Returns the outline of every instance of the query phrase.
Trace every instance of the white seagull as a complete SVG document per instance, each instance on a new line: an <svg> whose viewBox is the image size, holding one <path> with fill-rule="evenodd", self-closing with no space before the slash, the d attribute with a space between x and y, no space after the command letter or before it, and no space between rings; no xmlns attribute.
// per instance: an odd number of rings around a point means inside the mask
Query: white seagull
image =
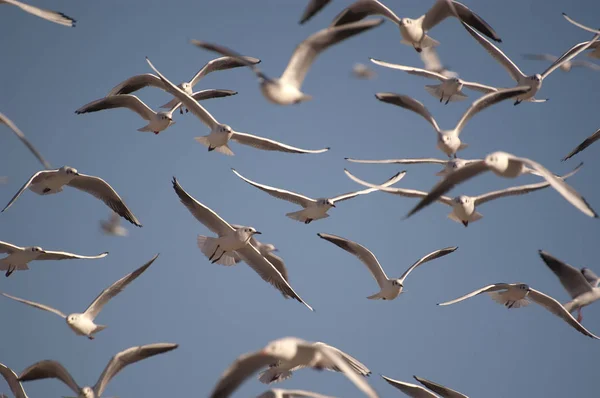
<svg viewBox="0 0 600 398"><path fill-rule="evenodd" d="M309 2L305 9L299 22L299 24L304 24L314 16L326 6L332 0L309 0Z"/></svg>
<svg viewBox="0 0 600 398"><path fill-rule="evenodd" d="M9 277L16 270L20 271L29 269L28 263L32 261L43 260L58 260L81 259L99 259L108 255L108 251L95 256L85 256L66 252L45 250L38 246L26 247L20 247L6 242L0 241L0 253L5 253L9 256L0 259L0 271L6 271L5 277Z"/></svg>
<svg viewBox="0 0 600 398"><path fill-rule="evenodd" d="M339 202L376 191L377 189L371 188L359 191L355 191L328 198L324 197L315 199L289 191L273 187L255 182L244 177L234 169L232 170L237 176L249 184L265 192L274 197L302 206L302 210L285 214L290 218L308 224L313 221L329 217L327 213L332 207L336 207L336 202ZM401 180L405 176L405 171L397 174L381 185L384 186L390 186Z"/></svg>
<svg viewBox="0 0 600 398"><path fill-rule="evenodd" d="M28 397L23 388L23 387L19 381L16 373L11 369L5 365L0 363L0 375L4 378L15 398L28 398ZM9 398L5 395L0 393L0 397L5 396L2 398Z"/></svg>
<svg viewBox="0 0 600 398"><path fill-rule="evenodd" d="M529 173L533 170L542 177L560 194L570 203L585 214L591 217L597 218L598 216L582 196L559 177L555 175L540 164L532 160L520 157L504 152L499 151L487 155L484 160L471 163L448 175L432 188L430 192L408 213L407 218L435 201L455 186L484 172L491 171L497 176L505 178L516 178L525 173Z"/></svg>
<svg viewBox="0 0 600 398"><path fill-rule="evenodd" d="M600 65L588 61L582 60L575 60L571 61L567 61L563 63L558 67L564 72L568 72L574 67L584 67L596 71L600 71ZM536 60L554 62L560 58L550 54L524 54L523 57L529 60Z"/></svg>
<svg viewBox="0 0 600 398"><path fill-rule="evenodd" d="M264 367L277 363L282 367L290 368L301 367L308 367L316 369L326 369L340 371L362 391L370 398L378 398L377 394L373 389L348 361L339 350L322 343L314 343L293 337L288 337L272 341L260 350L241 355L224 371L212 392L209 398L227 398L236 391L241 384Z"/></svg>
<svg viewBox="0 0 600 398"><path fill-rule="evenodd" d="M32 6L21 2L16 0L0 0L0 5L5 4L11 5L15 6L28 13L44 19L54 23L69 27L75 27L76 20L60 12L48 10Z"/></svg>
<svg viewBox="0 0 600 398"><path fill-rule="evenodd" d="M439 394L439 397L446 398L468 398L466 395L441 385L419 377L413 376L419 382L429 389L429 390L421 386L415 384L403 382L381 375L382 378L388 383L410 397L417 398L438 398L438 396L432 392Z"/></svg>
<svg viewBox="0 0 600 398"><path fill-rule="evenodd" d="M600 139L600 130L599 128L596 132L587 138L567 155L562 160L564 161L568 159L582 151L595 142Z"/></svg>
<svg viewBox="0 0 600 398"><path fill-rule="evenodd" d="M110 208L131 223L139 227L142 226L134 215L114 189L106 182L102 179L98 177L82 174L72 167L64 166L59 169L47 170L43 170L36 173L30 178L14 196L2 211L3 212L10 207L27 188L39 195L46 195L55 194L61 192L65 186L69 186L90 194L95 197L101 200Z"/></svg>
<svg viewBox="0 0 600 398"><path fill-rule="evenodd" d="M517 105L523 101L536 102L544 102L548 99L535 99L534 97L541 88L544 79L563 64L569 61L583 51L585 51L600 35L597 35L590 41L579 43L573 46L563 54L542 73L526 76L517 66L513 61L509 58L496 46L487 40L480 34L467 24L463 23L465 28L483 47L494 59L504 67L511 77L517 84L517 86L527 86L532 89L517 97L514 105Z"/></svg>
<svg viewBox="0 0 600 398"><path fill-rule="evenodd" d="M438 202L450 206L452 210L448 217L450 220L461 223L466 227L472 222L480 220L484 216L477 211L477 206L496 199L506 197L522 195L550 187L550 183L546 182L516 186L475 196L460 195L453 198L442 195L435 200ZM402 188L381 187L367 182L358 178L345 169L346 175L354 181L364 186L381 189L379 190L404 197L423 199L427 197L429 193L417 190ZM573 175L581 168L581 164L572 171L559 178L563 180Z"/></svg>
<svg viewBox="0 0 600 398"><path fill-rule="evenodd" d="M365 160L350 158L346 158L344 159L350 162L368 164L439 164L445 167L434 175L443 177L456 170L466 165L475 161L479 161L482 159L467 159L455 158L443 160L444 159L428 158L418 158L396 159L370 160Z"/></svg>
<svg viewBox="0 0 600 398"><path fill-rule="evenodd" d="M32 153L38 160L44 168L48 169L52 168L48 162L43 158L39 152L29 141L21 130L7 117L4 114L0 113L0 124L4 124L10 128L21 141Z"/></svg>
<svg viewBox="0 0 600 398"><path fill-rule="evenodd" d="M301 91L302 84L309 69L319 54L329 47L353 36L371 29L383 23L384 19L376 19L346 24L342 26L325 28L312 35L297 46L285 70L280 78L273 79L268 77L255 65L247 64L258 77L261 90L266 99L272 103L282 105L289 105L311 100L312 96L306 94ZM222 46L192 39L193 45L228 56L241 57L237 52Z"/></svg>
<svg viewBox="0 0 600 398"><path fill-rule="evenodd" d="M320 394L308 391L302 390L294 390L274 389L269 390L263 393L256 398L333 398L333 397Z"/></svg>
<svg viewBox="0 0 600 398"><path fill-rule="evenodd" d="M355 78L360 79L368 80L372 79L376 77L376 73L365 65L361 63L358 63L353 66L352 73Z"/></svg>
<svg viewBox="0 0 600 398"><path fill-rule="evenodd" d="M588 50L593 50L585 54L589 57L597 59L600 59L600 41L596 41L588 47ZM596 34L600 34L600 30L594 29L586 26L582 24L571 19L567 14L563 13L563 15L568 21L576 26L580 27L580 28Z"/></svg>
<svg viewBox="0 0 600 398"><path fill-rule="evenodd" d="M358 0L342 11L334 20L330 26L340 26L357 21L372 15L381 15L395 23L399 28L402 39L400 43L413 46L418 53L424 48L436 46L440 43L427 35L428 31L448 17L457 17L475 27L487 36L498 42L502 41L490 25L466 6L456 1L450 0L437 0L427 13L416 19L406 18L401 18L382 3L376 0ZM450 2L453 6L455 12L451 9Z"/></svg>
<svg viewBox="0 0 600 398"><path fill-rule="evenodd" d="M120 279L104 290L99 294L83 313L74 313L66 315L61 311L49 306L20 298L4 293L0 293L6 297L33 307L53 313L63 318L76 335L85 336L92 341L95 337L95 334L105 329L107 325L99 325L94 323L95 319L106 304L113 298L120 293L132 282L136 279L158 258L158 253L148 262L136 270Z"/></svg>
<svg viewBox="0 0 600 398"><path fill-rule="evenodd" d="M211 130L209 135L195 138L196 141L208 147L209 152L215 150L223 154L232 156L234 154L228 146L230 140L262 150L304 154L316 154L326 152L329 148L314 150L307 150L294 147L265 138L249 134L234 131L230 126L220 123L207 111L190 96L163 76L153 65L147 57L147 62L165 84L167 90L177 98Z"/></svg>
<svg viewBox="0 0 600 398"><path fill-rule="evenodd" d="M476 100L463 115L461 119L453 129L447 130L442 130L426 107L420 102L409 96L392 93L377 93L375 96L379 101L395 105L419 114L432 125L437 135L437 148L443 152L449 157L456 157L456 153L468 146L461 141L459 136L465 125L473 116L489 107L502 101L522 94L530 90L530 87L523 86L514 88L501 90L487 94Z"/></svg>
<svg viewBox="0 0 600 398"><path fill-rule="evenodd" d="M466 81L461 79L456 76L447 76L442 73L431 71L424 69L395 64L382 61L376 59L370 58L373 63L385 67L404 71L410 74L427 78L440 80L441 84L435 85L426 85L425 88L428 93L437 98L442 102L446 98L445 105L452 101L461 101L467 98L461 89L468 88L485 94L498 91L495 87L484 85L479 83Z"/></svg>
<svg viewBox="0 0 600 398"><path fill-rule="evenodd" d="M550 255L550 254L539 249L539 254L544 262L553 272L558 277L560 282L573 300L563 305L568 312L572 312L576 310L578 314L577 321L581 322L583 318L581 312L583 307L588 305L600 299L600 279L593 271L586 267L578 269Z"/></svg>
<svg viewBox="0 0 600 398"><path fill-rule="evenodd" d="M498 283L489 285L460 297L454 300L438 304L438 305L443 306L454 304L482 293L488 293L492 299L498 303L503 305L510 309L525 307L532 301L541 306L555 315L561 318L576 330L585 335L595 339L600 339L600 338L590 332L575 319L557 300L522 283L514 283L510 284L504 283Z"/></svg>
<svg viewBox="0 0 600 398"><path fill-rule="evenodd" d="M216 213L190 196L179 184L176 178L173 178L173 187L181 202L195 218L213 232L219 236L219 238L210 242L216 245L210 260L220 251L220 256L216 258L215 262L228 251L235 251L238 256L244 261L265 281L271 284L283 294L285 298L291 297L303 304L312 311L313 309L296 293L276 267L272 264L249 242L251 238L257 232L254 228L246 227L242 229L236 229L224 220Z"/></svg>
<svg viewBox="0 0 600 398"><path fill-rule="evenodd" d="M105 221L101 219L100 223L101 229L105 234L115 236L121 236L123 237L128 235L128 230L121 225L121 220L119 215L115 212L111 212L110 219Z"/></svg>
<svg viewBox="0 0 600 398"><path fill-rule="evenodd" d="M380 292L367 297L368 299L379 300L377 299L388 300L392 300L402 294L406 277L415 269L422 264L447 255L458 249L458 247L449 247L431 252L418 260L405 271L400 278L394 278L390 279L386 274L379 262L373 253L365 247L357 243L341 237L324 233L317 233L319 237L332 243L357 257L367 267L379 286Z"/></svg>
<svg viewBox="0 0 600 398"><path fill-rule="evenodd" d="M82 388L78 385L70 374L58 361L46 360L38 362L30 366L21 373L19 380L23 382L51 378L55 378L61 381L77 394L77 398L100 398L104 392L109 382L122 370L129 365L151 357L171 351L177 348L178 344L164 343L157 343L132 347L120 352L113 356L107 365L96 383L93 387L87 386Z"/></svg>

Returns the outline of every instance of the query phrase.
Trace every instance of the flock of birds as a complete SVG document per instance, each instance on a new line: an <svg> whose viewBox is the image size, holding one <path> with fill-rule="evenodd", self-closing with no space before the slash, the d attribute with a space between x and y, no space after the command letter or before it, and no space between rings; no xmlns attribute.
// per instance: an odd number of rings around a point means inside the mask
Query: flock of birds
<svg viewBox="0 0 600 398"><path fill-rule="evenodd" d="M257 67L260 61L218 44L192 40L192 45L221 54L219 58L210 61L189 80L175 86L147 59L153 72L128 78L108 92L107 96L91 102L75 111L80 114L127 107L148 122L139 131L158 133L172 126L174 112L191 112L210 129L210 134L195 139L210 151L232 156L231 141L261 150L303 154L325 153L329 148L313 150L298 148L271 139L237 131L214 118L202 105L205 100L236 95L236 91L211 89L193 92L194 87L208 73L240 67L249 67L258 78L261 92L268 101L281 105L299 104L312 98L300 90L307 73L317 56L331 46L381 25L386 18L399 27L402 43L413 47L421 56L425 68L412 67L371 59L374 64L439 81L437 85L426 85L426 91L446 104L467 98L462 89L474 90L484 94L472 104L453 128L443 130L423 104L409 96L390 93L376 93L376 99L417 113L431 124L436 134L437 147L448 159L425 158L376 160L346 159L358 163L417 164L430 163L444 166L437 174L442 179L429 192L393 187L406 173L398 173L382 184L375 184L359 179L346 170L346 175L366 189L338 195L314 198L254 181L233 170L240 179L271 196L299 205L302 209L285 214L290 218L306 224L329 217L328 211L342 202L377 190L420 200L407 217L438 201L452 208L449 218L466 226L482 218L476 207L489 201L551 187L588 217L599 217L587 201L564 181L579 170L581 165L563 176L556 175L534 160L498 151L479 159L459 159L456 154L467 146L459 136L465 124L478 113L504 100L543 102L548 99L536 98L544 80L557 69L567 71L577 66L600 70L599 64L573 59L585 50L590 58L600 58L600 31L584 26L565 15L569 22L595 35L592 39L574 45L558 57L541 54L527 54L527 58L553 62L542 74L525 75L512 60L487 38L499 43L501 39L489 24L466 6L454 0L437 0L429 11L418 19L401 18L378 0L358 0L341 12L329 26L313 34L297 46L281 78L270 78ZM219 379L210 396L214 398L230 396L245 381L260 371L259 381L268 384L285 380L302 367L340 371L370 398L379 396L364 378L372 373L365 365L345 352L322 342L309 342L292 336L269 342L265 347L238 357ZM280 291L285 298L292 298L313 310L289 284L287 267L274 246L256 240L261 233L254 228L230 223L192 196L173 178L173 189L181 202L195 218L212 232L213 236L198 236L197 245L210 262L230 266L244 261L265 281ZM540 258L558 278L573 300L564 304L524 283L501 283L491 284L440 305L451 305L486 292L493 300L509 308L519 308L534 302L560 318L577 331L594 339L600 339L582 325L581 309L600 299L600 278L590 269L573 267L541 250ZM43 195L58 194L67 186L89 194L104 202L112 211L109 220L100 222L102 230L109 235L124 236L129 232L119 223L121 217L138 227L143 226L117 192L102 178L81 173L73 167L52 168L9 118L0 113L0 121L13 131L45 167L30 177L2 210L6 211L27 190ZM478 43L505 68L517 86L513 88L499 88L460 79L456 74L444 68L435 51L439 44L428 32L447 18L455 18ZM27 398L22 383L47 378L58 378L82 398L101 397L109 381L127 365L176 349L178 344L158 343L129 348L113 356L95 385L81 388L59 362L46 360L34 363L19 375L1 363L0 370L15 397ZM360 244L336 235L318 233L319 237L354 255L368 268L380 289L367 299L393 300L402 294L407 276L420 265L453 253L457 247L439 249L420 258L398 278L389 278L373 252ZM3 293L6 298L61 316L75 334L92 339L107 326L94 323L103 307L148 269L156 259L156 254L151 260L103 290L83 312L67 314L50 306ZM100 259L109 253L89 256L0 242L0 252L8 254L0 262L7 278L15 271L27 270L30 262L39 260ZM488 171L505 178L516 178L525 173L543 178L541 182L513 187L476 196L445 196L454 186ZM460 393L425 379L414 376L421 386L382 376L387 382L410 397L467 397ZM64 14L37 8L15 0L0 0L34 15L65 26L74 26L75 21ZM146 87L156 87L174 97L157 111L153 110L132 93ZM260 397L326 397L309 391L272 389ZM331 0L311 0L300 20L303 25ZM372 79L377 75L365 65L357 64L352 71L357 78ZM562 159L567 160L600 138L599 130ZM375 14L385 18L364 19ZM577 311L577 319L570 314Z"/></svg>

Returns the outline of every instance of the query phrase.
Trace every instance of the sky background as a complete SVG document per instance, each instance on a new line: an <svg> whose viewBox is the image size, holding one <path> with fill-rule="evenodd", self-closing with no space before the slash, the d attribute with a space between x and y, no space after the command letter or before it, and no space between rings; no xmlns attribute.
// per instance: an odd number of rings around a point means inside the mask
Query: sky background
<svg viewBox="0 0 600 398"><path fill-rule="evenodd" d="M28 191L0 217L0 239L21 246L34 246L89 255L110 251L106 259L31 263L31 270L0 279L1 291L70 312L81 312L106 287L160 253L157 262L101 311L96 322L110 326L93 341L74 334L59 317L1 297L1 362L19 372L40 359L55 359L67 367L81 386L94 384L111 356L128 347L157 342L178 342L179 349L128 367L109 384L105 396L134 397L207 396L226 367L239 355L260 348L273 339L290 336L329 343L356 357L374 372L369 381L382 397L402 396L378 374L410 382L412 374L424 377L474 397L581 397L597 395L597 358L600 343L582 335L538 305L509 311L484 295L447 308L435 305L494 282L524 282L564 302L570 298L536 253L540 248L577 267L588 266L600 273L593 247L598 244L600 222L584 216L551 189L485 204L478 209L485 217L467 228L446 218L450 208L435 204L407 220L401 219L417 202L378 191L341 203L328 218L305 225L284 216L300 208L249 186L230 172L232 167L252 180L314 197L331 196L362 188L344 176L343 168L368 181L381 182L400 170L408 170L399 187L427 190L437 181L437 165L367 165L348 163L343 157L370 159L444 156L435 146L434 130L419 115L375 100L375 92L397 92L422 100L444 129L453 127L479 93L466 90L468 100L443 106L423 89L433 81L372 65L379 77L370 81L354 80L350 74L354 62L370 63L368 57L422 68L421 60L412 48L400 44L399 30L390 22L330 49L315 61L301 89L315 99L297 106L284 107L270 104L261 96L254 74L244 69L216 72L203 79L195 89L219 88L239 91L237 96L202 103L220 121L234 128L307 149L333 148L323 155L300 155L266 152L232 143L234 158L208 151L192 139L209 131L195 116L174 114L177 123L157 136L135 131L147 123L129 110L112 110L76 116L75 109L107 94L112 87L132 75L151 72L144 56L176 84L188 79L215 55L190 45L189 39L213 41L262 60L262 71L276 78L283 71L296 44L327 25L350 1L335 0L304 26L297 25L307 1L255 0L169 1L144 0L88 2L54 0L32 4L64 12L77 20L77 28L65 28L4 5L1 16L0 110L19 126L53 166L71 165L83 173L101 176L117 190L144 226L141 230L125 222L131 236L123 239L101 235L98 222L109 216L109 209L91 196L72 189L45 198ZM600 191L597 178L599 145L562 164L560 159L598 128L598 72L579 68L567 73L557 70L546 80L538 96L552 98L547 104L498 104L471 119L460 138L470 145L460 156L475 159L499 149L538 161L557 173L567 172L583 160L584 168L568 182L600 211ZM520 58L525 52L561 53L591 35L564 21L561 11L590 26L597 26L600 3L592 1L550 2L541 0L467 1L468 5L491 24L504 41L500 46L527 74L541 73L548 64ZM174 175L189 193L232 223L250 225L263 232L262 242L276 244L288 268L292 286L317 311L312 313L299 303L284 298L243 263L230 268L210 264L196 246L196 235L209 232L180 203L170 184ZM430 32L440 42L439 57L464 79L496 86L514 86L508 74L453 20L446 20ZM392 302L366 300L379 289L364 265L348 253L317 237L318 232L335 234L359 242L374 252L389 275L399 277L410 264L431 251L457 245L457 252L421 267L407 278L406 293ZM6 127L1 127L0 174L10 177L0 188L0 200L6 202L41 165ZM362 396L341 374L303 370L275 387L307 389L340 397ZM508 181L489 174L464 184L451 193L476 195L500 188L539 181L531 175ZM69 388L54 379L24 384L31 398L70 395ZM398 15L416 18L426 12L432 2L387 0ZM154 109L171 99L164 91L148 88L135 94ZM584 326L600 335L600 304L584 308ZM253 397L269 388L252 378L234 396ZM0 393L9 389L0 379Z"/></svg>

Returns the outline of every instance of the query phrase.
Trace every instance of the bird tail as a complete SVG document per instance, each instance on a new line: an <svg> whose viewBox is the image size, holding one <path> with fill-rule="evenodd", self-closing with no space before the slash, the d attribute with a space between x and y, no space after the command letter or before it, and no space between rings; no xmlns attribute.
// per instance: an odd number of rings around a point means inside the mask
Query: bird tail
<svg viewBox="0 0 600 398"><path fill-rule="evenodd" d="M147 125L138 129L137 130L137 131L142 132L153 132L153 130L149 128L149 125Z"/></svg>
<svg viewBox="0 0 600 398"><path fill-rule="evenodd" d="M212 148L218 152L229 156L233 156L234 154L232 150L228 147L228 144L224 144L224 145ZM200 137L195 137L194 139L201 144L209 148L211 148L211 144L208 138L208 136L202 136Z"/></svg>
<svg viewBox="0 0 600 398"><path fill-rule="evenodd" d="M96 325L96 327L93 332L92 334L94 334L98 333L107 328L107 325Z"/></svg>
<svg viewBox="0 0 600 398"><path fill-rule="evenodd" d="M367 299L373 300L377 300L382 298L381 296L381 292L379 292L375 294L367 297Z"/></svg>
<svg viewBox="0 0 600 398"><path fill-rule="evenodd" d="M433 96L437 98L440 98L442 94L441 88L441 84L437 84L439 85L426 85L425 88L426 91Z"/></svg>
<svg viewBox="0 0 600 398"><path fill-rule="evenodd" d="M288 371L284 371L282 372L277 370L277 368L270 368L260 373L259 377L259 381L265 384L277 383L286 380L292 376L292 372Z"/></svg>
<svg viewBox="0 0 600 398"><path fill-rule="evenodd" d="M198 235L197 244L203 254L208 258L214 253L216 258L220 253L215 253L217 247L218 238L214 238L201 235ZM241 260L235 252L228 252L223 254L220 259L216 263L221 265L230 266L234 265Z"/></svg>
<svg viewBox="0 0 600 398"><path fill-rule="evenodd" d="M161 106L160 107L160 108L167 109L171 109L177 105L180 101L176 98L173 98L172 100L165 104Z"/></svg>
<svg viewBox="0 0 600 398"><path fill-rule="evenodd" d="M440 43L436 40L427 35L425 35L422 40L420 45L422 49L423 48L431 47L435 47L439 46Z"/></svg>
<svg viewBox="0 0 600 398"><path fill-rule="evenodd" d="M488 292L489 296L496 302L505 306L510 309L511 308L519 308L527 306L530 302L525 298L514 301L507 299L507 292L506 291L502 292Z"/></svg>
<svg viewBox="0 0 600 398"><path fill-rule="evenodd" d="M287 212L286 216L292 219L302 222L306 222L309 218L306 214L304 209L299 211L288 213ZM319 217L311 219L314 220L330 217L329 216L329 215L325 213L325 214Z"/></svg>

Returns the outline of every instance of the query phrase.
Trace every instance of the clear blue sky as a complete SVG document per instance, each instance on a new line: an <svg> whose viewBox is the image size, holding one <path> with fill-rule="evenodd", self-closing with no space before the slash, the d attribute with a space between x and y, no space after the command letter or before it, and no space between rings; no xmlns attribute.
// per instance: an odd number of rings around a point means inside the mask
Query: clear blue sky
<svg viewBox="0 0 600 398"><path fill-rule="evenodd" d="M189 45L189 39L214 41L261 59L264 72L278 77L297 43L328 24L349 1L335 0L304 27L297 24L307 1L120 1L84 2L54 0L32 4L62 11L78 20L77 28L64 28L4 5L0 16L1 78L0 110L18 125L54 166L70 165L85 173L103 177L119 192L145 227L138 229L127 224L131 235L123 239L102 236L97 222L110 214L102 202L72 189L44 198L27 191L0 219L0 239L22 246L32 245L90 255L110 251L103 260L31 263L31 270L0 279L0 290L70 312L83 311L102 289L159 253L160 257L148 271L106 306L96 321L110 326L93 341L74 335L59 317L1 298L2 325L1 361L18 372L41 359L56 359L66 366L81 385L94 384L112 354L131 346L162 341L180 343L179 350L128 367L110 383L105 395L125 397L207 396L225 368L240 354L259 348L272 339L290 335L334 345L363 361L374 373L370 381L382 396L400 396L377 375L409 381L414 373L476 397L581 397L597 395L597 358L600 343L583 336L537 305L509 311L483 296L444 309L435 305L493 282L524 282L565 302L569 296L536 254L540 248L570 263L600 271L595 252L600 224L575 210L552 189L489 203L478 209L485 217L466 228L445 218L450 209L436 204L406 221L400 220L416 201L378 192L342 203L325 219L305 226L284 216L298 207L276 199L244 183L229 170L233 167L252 180L318 197L362 188L344 176L343 167L370 181L382 181L401 169L409 170L398 186L427 190L437 181L435 165L391 166L350 164L344 158L440 157L432 128L416 114L376 101L375 92L390 91L410 95L426 104L443 128L451 128L478 94L468 90L469 100L442 106L422 88L431 81L373 65L380 77L370 82L351 79L352 64L373 58L422 67L416 51L401 44L397 28L390 22L323 53L308 73L303 89L314 101L291 107L271 105L261 96L251 71L241 69L210 74L196 87L238 90L238 96L203 103L215 117L237 129L310 149L332 146L331 152L319 155L296 155L264 152L232 143L235 158L208 152L192 138L207 133L207 128L191 114L175 116L177 123L157 136L136 131L145 121L126 109L75 116L76 108L105 95L112 87L131 75L151 72L143 57L148 56L159 70L176 83L187 80L214 55ZM537 160L559 174L585 161L584 168L569 181L599 211L600 203L597 174L599 146L593 146L567 163L559 160L598 127L598 72L578 68L569 73L557 71L546 80L539 96L552 98L547 104L500 104L471 119L461 137L470 146L461 156L473 159L499 149ZM471 0L467 4L489 22L503 39L501 47L527 73L542 72L547 64L520 58L527 51L558 54L591 36L564 21L561 11L590 26L597 26L600 4L594 1L552 2L537 0L495 2ZM170 184L174 175L191 195L232 223L251 225L263 232L262 240L276 244L289 269L291 284L316 312L283 297L243 264L228 269L209 263L196 246L196 235L208 233L180 203ZM508 74L452 19L431 30L443 60L465 79L498 86L513 86ZM378 287L358 259L316 236L318 232L333 233L359 242L374 251L389 275L399 276L414 261L432 250L457 245L457 252L422 267L408 277L405 294L391 302L366 300ZM6 128L1 128L0 174L10 178L0 189L2 204L41 166ZM304 388L339 397L360 396L342 375L302 370L277 388ZM536 181L532 176L510 181L487 176L465 184L453 193L475 195L503 187ZM36 381L24 385L31 398L69 395L68 388L58 381ZM433 2L387 1L400 16L419 17ZM136 94L154 109L171 98L161 90L147 89ZM584 308L584 326L600 334L600 305ZM235 396L252 397L269 388L252 379ZM0 392L9 388L0 380Z"/></svg>

